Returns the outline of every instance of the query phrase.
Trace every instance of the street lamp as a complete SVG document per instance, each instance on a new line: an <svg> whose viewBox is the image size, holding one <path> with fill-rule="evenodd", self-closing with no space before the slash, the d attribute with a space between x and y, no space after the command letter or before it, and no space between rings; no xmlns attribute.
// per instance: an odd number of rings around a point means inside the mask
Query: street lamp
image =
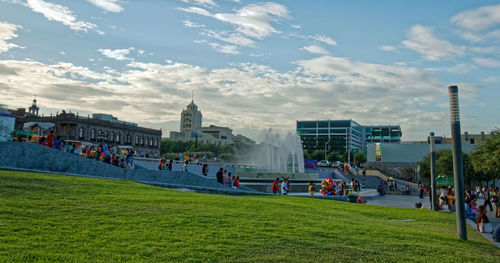
<svg viewBox="0 0 500 263"><path fill-rule="evenodd" d="M462 154L459 107L458 88L457 86L449 86L450 119L451 125L452 145L454 178L456 214L457 228L457 233L458 237L464 240L467 240L466 224L465 219L464 189L463 165Z"/></svg>
<svg viewBox="0 0 500 263"><path fill-rule="evenodd" d="M332 138L331 136L325 144L324 156L325 156L324 160L327 160L327 146Z"/></svg>
<svg viewBox="0 0 500 263"><path fill-rule="evenodd" d="M431 204L432 210L437 211L437 206L436 197L437 193L436 184L436 168L435 164L436 160L435 150L434 143L435 143L434 132L431 132L429 137L430 149L430 156L431 176Z"/></svg>

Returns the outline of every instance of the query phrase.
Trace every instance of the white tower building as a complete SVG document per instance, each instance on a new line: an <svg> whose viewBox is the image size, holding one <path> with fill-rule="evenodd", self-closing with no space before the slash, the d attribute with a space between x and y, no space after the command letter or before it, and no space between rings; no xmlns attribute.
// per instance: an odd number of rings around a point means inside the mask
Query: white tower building
<svg viewBox="0 0 500 263"><path fill-rule="evenodd" d="M202 115L200 111L198 111L198 108L196 104L195 105L193 99L190 104L188 104L186 109L182 111L181 116L180 132L200 131L202 126Z"/></svg>

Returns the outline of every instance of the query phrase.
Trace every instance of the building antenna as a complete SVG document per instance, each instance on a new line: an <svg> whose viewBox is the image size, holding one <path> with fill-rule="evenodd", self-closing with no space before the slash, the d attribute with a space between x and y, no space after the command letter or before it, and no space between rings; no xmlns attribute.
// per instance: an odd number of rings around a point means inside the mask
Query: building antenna
<svg viewBox="0 0 500 263"><path fill-rule="evenodd" d="M194 102L194 90L192 90L192 102Z"/></svg>

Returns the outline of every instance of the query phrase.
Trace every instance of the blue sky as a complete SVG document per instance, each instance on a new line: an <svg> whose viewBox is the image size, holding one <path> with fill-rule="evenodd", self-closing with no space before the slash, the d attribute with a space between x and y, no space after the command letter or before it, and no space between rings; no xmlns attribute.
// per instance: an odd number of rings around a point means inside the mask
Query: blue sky
<svg viewBox="0 0 500 263"><path fill-rule="evenodd" d="M204 117L204 125L213 124L232 127L236 132L258 139L261 131L270 127L283 131L293 130L297 119L353 119L363 124L398 123L403 127L403 140L422 140L430 131L449 136L449 125L447 85L458 84L461 100L462 130L477 133L499 127L500 5L498 1L287 1L262 2L239 0L186 0L158 1L85 0L75 1L37 0L0 0L0 103L13 107L27 107L36 93L43 113L48 114L64 109L86 114L106 111L121 119L164 130L164 137L170 131L179 129L180 112L190 101L192 91Z"/></svg>

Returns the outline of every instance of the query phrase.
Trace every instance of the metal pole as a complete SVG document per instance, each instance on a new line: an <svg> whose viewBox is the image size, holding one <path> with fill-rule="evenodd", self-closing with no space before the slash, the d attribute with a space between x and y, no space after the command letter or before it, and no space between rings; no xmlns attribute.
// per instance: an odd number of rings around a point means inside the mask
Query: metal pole
<svg viewBox="0 0 500 263"><path fill-rule="evenodd" d="M463 240L467 240L466 223L465 219L464 188L463 166L461 141L460 118L459 111L458 86L449 86L450 112L451 129L452 141L453 163L455 194L456 215L457 227L457 236Z"/></svg>
<svg viewBox="0 0 500 263"><path fill-rule="evenodd" d="M431 204L432 210L437 211L437 205L436 198L437 194L436 183L436 168L435 164L436 158L434 146L434 132L430 132L430 153L431 183Z"/></svg>
<svg viewBox="0 0 500 263"><path fill-rule="evenodd" d="M350 166L350 159L351 143L351 127L349 127L348 142L349 140L348 147L349 147L348 152L348 163ZM350 125L352 125L351 123Z"/></svg>
<svg viewBox="0 0 500 263"><path fill-rule="evenodd" d="M327 145L329 141L328 140L325 144L324 157L325 155L324 160L328 160L326 159L327 157Z"/></svg>

